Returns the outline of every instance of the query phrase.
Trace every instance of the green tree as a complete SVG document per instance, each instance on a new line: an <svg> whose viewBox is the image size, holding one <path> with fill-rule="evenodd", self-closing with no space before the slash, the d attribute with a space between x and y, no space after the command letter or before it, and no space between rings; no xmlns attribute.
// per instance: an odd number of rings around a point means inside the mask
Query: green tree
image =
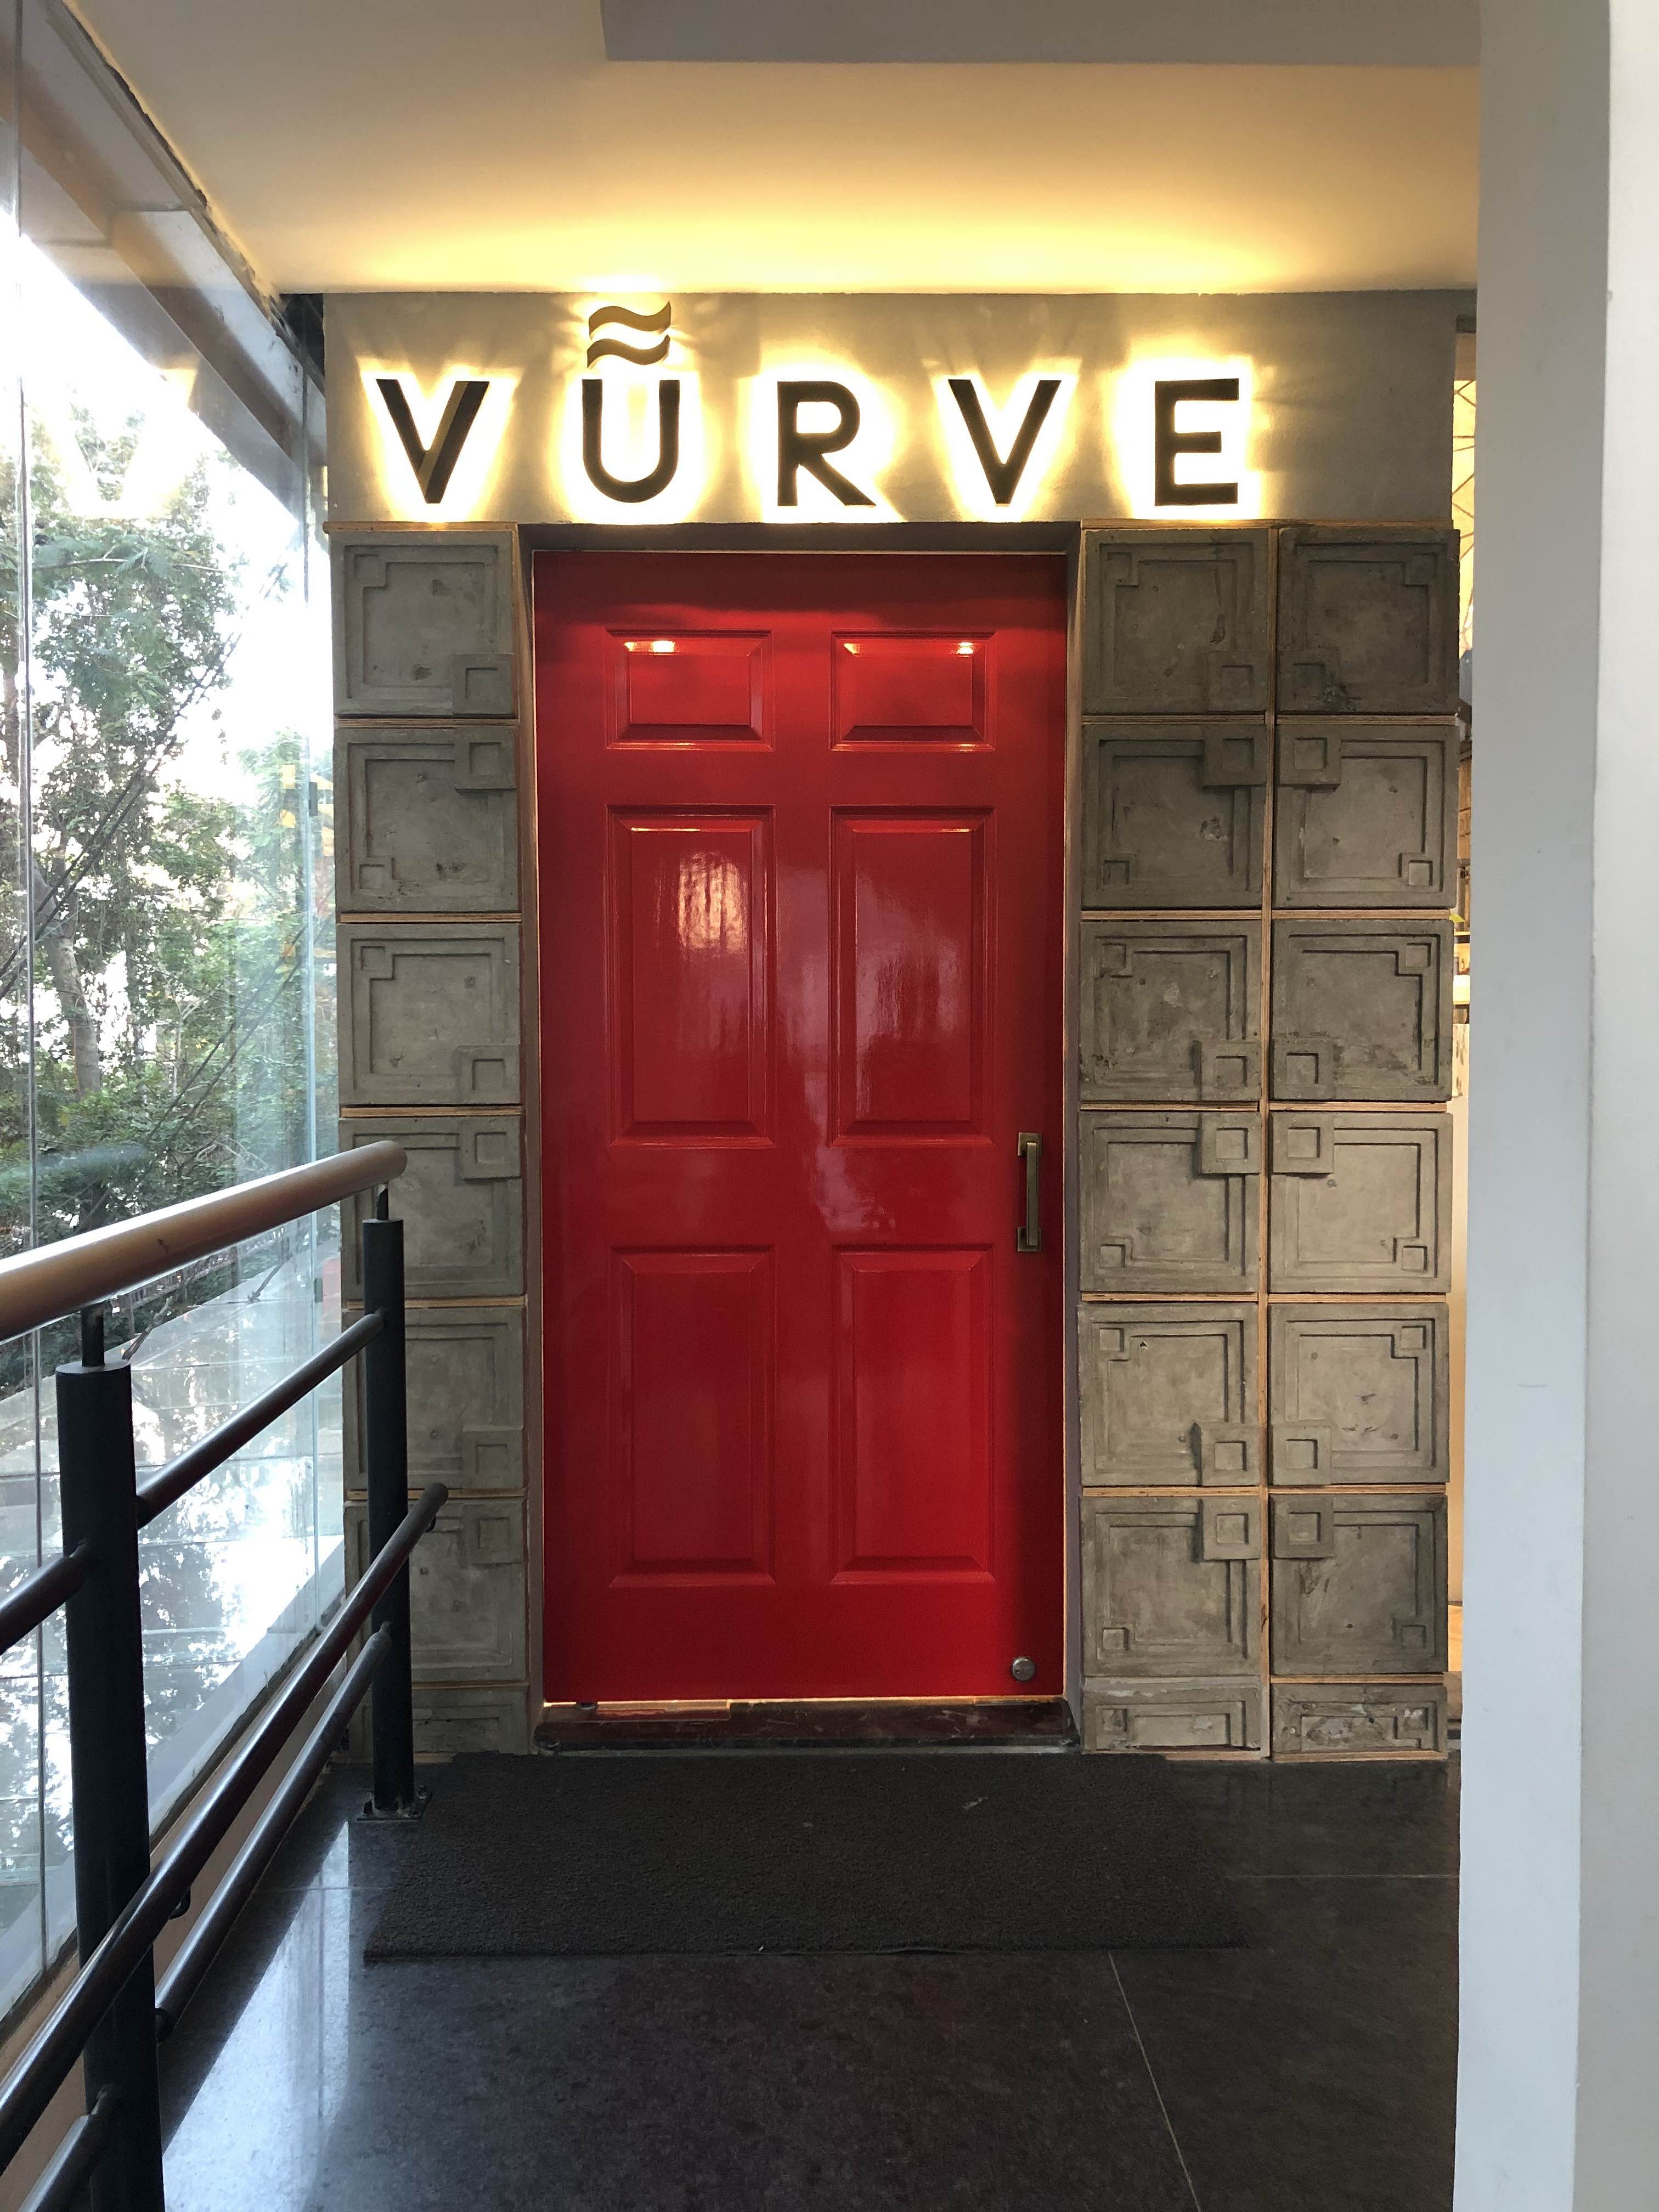
<svg viewBox="0 0 1659 2212"><path fill-rule="evenodd" d="M70 514L49 441L35 439L30 461L33 851L22 855L23 712L10 672L18 663L15 532L0 544L0 665L9 675L0 713L0 840L15 862L0 956L0 1249L15 1249L28 1235L30 1179L26 1001L31 903L36 987L33 1092L36 1232L41 1242L179 1199L304 1152L306 1098L304 808L309 802L303 744L294 734L240 760L256 797L239 805L227 791L190 787L179 773L180 753L215 708L251 586L240 558L213 529L211 471L232 465L216 453L199 460L161 513L140 522ZM106 495L124 482L139 426L104 439L82 418L81 447ZM11 512L15 488L0 481L0 499ZM251 588L282 589L281 572Z"/></svg>
<svg viewBox="0 0 1659 2212"><path fill-rule="evenodd" d="M285 585L286 568L254 574L216 530L216 474L234 465L216 452L201 459L159 514L137 521L73 514L48 441L34 439L28 474L31 606L27 710L19 684L20 486L0 462L0 1253L95 1226L305 1156L312 1105L307 928L325 905L306 873L312 795L306 744L294 732L238 752L219 717L229 661L250 605ZM234 1464L194 1492L145 1538L140 1574L151 1665L147 1709L151 1745L185 1729L245 1655L228 1557L270 1526L270 1485L292 1486L290 1520L310 1535L309 1476L302 1458L257 1473ZM25 1868L37 1855L37 1786L48 1864L68 1854L61 1655L46 1630L48 1776L36 1778L34 1714L21 1695L0 1716L0 1864ZM143 1295L137 1326L146 1328L234 1281L235 1261ZM80 444L106 495L124 483L138 426L105 439L82 417ZM0 1349L0 1400L27 1377L27 1340ZM46 1332L41 1372L72 1352L67 1322ZM27 1885L0 1886L0 1927L30 1903ZM216 762L203 735L216 723L222 735ZM33 1488L22 1520L33 1547Z"/></svg>

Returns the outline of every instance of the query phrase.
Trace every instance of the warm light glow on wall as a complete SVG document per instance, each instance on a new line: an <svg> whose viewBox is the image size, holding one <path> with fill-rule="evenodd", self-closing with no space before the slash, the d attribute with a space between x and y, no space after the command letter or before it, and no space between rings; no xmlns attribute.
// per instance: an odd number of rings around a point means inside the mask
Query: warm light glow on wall
<svg viewBox="0 0 1659 2212"><path fill-rule="evenodd" d="M1018 520L1028 514L1039 495L1064 437L1078 379L1075 366L1048 365L1031 369L1020 377L999 407L977 372L934 377L933 383L948 458L951 481L963 513L987 520ZM1012 453L1043 381L1057 385L1008 501L1000 504L952 383L966 380L977 395L982 420L998 456L1006 463Z"/></svg>
<svg viewBox="0 0 1659 2212"><path fill-rule="evenodd" d="M423 388L405 369L364 364L360 369L370 412L379 426L381 443L381 477L389 515L403 520L466 520L485 510L484 495L507 422L518 376L452 364ZM440 428L455 384L475 380L489 386L471 423L440 500L428 502L379 386L381 378L393 378L400 386L422 444L429 447Z"/></svg>
<svg viewBox="0 0 1659 2212"><path fill-rule="evenodd" d="M705 496L713 447L697 374L672 367L635 368L612 360L568 376L562 404L558 440L559 480L568 514L579 521L629 525L678 522L696 517ZM602 459L620 480L637 480L650 473L660 453L659 383L665 380L679 386L679 462L669 483L648 500L629 501L614 499L590 478L584 462L583 383L589 378L602 380L604 392Z"/></svg>
<svg viewBox="0 0 1659 2212"><path fill-rule="evenodd" d="M745 454L756 502L763 519L774 522L879 522L900 519L881 489L881 477L896 453L903 425L897 403L868 376L839 361L820 356L796 362L772 362L749 385L745 408ZM866 496L869 504L847 504L803 466L795 477L795 504L779 501L780 386L793 383L830 383L845 387L859 409L857 432L845 446L836 446L824 456L831 468ZM809 400L798 409L799 427L808 438L834 430L838 416L829 404Z"/></svg>
<svg viewBox="0 0 1659 2212"><path fill-rule="evenodd" d="M1253 360L1245 356L1221 359L1181 356L1160 356L1137 360L1109 382L1109 404L1117 465L1133 516L1175 521L1251 517L1261 513L1261 477L1248 466L1255 381ZM1159 385L1237 380L1237 400L1181 399L1172 410L1176 445L1193 434L1218 435L1218 451L1176 450L1169 463L1176 487L1224 483L1237 487L1233 499L1196 501L1158 496L1157 433Z"/></svg>

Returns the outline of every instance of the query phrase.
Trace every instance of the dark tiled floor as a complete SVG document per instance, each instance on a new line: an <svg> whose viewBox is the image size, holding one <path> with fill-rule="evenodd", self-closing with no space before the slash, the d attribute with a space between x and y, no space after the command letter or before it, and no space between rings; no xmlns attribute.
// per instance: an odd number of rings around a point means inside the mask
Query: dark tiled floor
<svg viewBox="0 0 1659 2212"><path fill-rule="evenodd" d="M410 1840L406 1831L357 1825L362 1778L337 1774L313 1802L163 2058L170 2212L404 2212L548 2206L562 2212L734 2212L807 2206L933 2212L1443 2212L1449 2205L1455 2021L1455 1770L1186 1767L1176 1785L1223 1850L1253 1932L1242 1950L989 1957L556 1960L362 1966L362 1947Z"/></svg>

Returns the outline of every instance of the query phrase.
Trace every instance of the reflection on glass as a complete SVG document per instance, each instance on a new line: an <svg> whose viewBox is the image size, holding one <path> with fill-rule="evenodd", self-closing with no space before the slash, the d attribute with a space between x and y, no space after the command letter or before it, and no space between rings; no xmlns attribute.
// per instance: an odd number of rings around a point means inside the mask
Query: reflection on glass
<svg viewBox="0 0 1659 2212"><path fill-rule="evenodd" d="M0 380L11 376L12 406L0 398L0 1255L21 1251L309 1158L332 1144L331 808L327 772L326 618L307 454L256 476L209 425L213 376L173 331L153 359L133 339L146 320L102 284L84 290L18 233L10 204L0 206ZM153 1814L173 1806L337 1595L342 1581L339 1384L294 1412L143 1534L141 1558ZM305 1221L114 1303L111 1355L132 1358L140 1464L159 1464L266 1388L338 1325L338 1265L331 1227ZM61 1620L0 1663L0 2008L25 1991L72 1924L72 1857ZM0 1589L58 1547L52 1370L72 1352L67 1323L0 1347ZM21 374L24 460L9 447Z"/></svg>

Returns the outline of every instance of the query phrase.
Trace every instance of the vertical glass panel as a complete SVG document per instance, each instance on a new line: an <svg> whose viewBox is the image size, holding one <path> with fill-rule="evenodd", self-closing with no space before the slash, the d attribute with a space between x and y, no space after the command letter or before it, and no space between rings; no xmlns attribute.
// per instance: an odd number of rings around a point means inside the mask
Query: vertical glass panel
<svg viewBox="0 0 1659 2212"><path fill-rule="evenodd" d="M46 1809L42 1802L41 1638L36 1634L0 1656L0 2012L9 2007L43 1969L45 1932L42 1870L49 1854ZM40 1558L38 1445L33 1340L26 1337L0 1346L0 1590L9 1591L33 1571Z"/></svg>
<svg viewBox="0 0 1659 2212"><path fill-rule="evenodd" d="M302 1401L140 1534L140 1565L152 1813L158 1820L177 1802L267 1682L293 1657L338 1589L339 1558L328 1554L321 1583L316 1528L318 1424L312 1403ZM111 1318L118 1356L132 1358L136 1449L141 1470L163 1464L278 1382L313 1350L319 1334L312 1224L300 1222L117 1300Z"/></svg>
<svg viewBox="0 0 1659 2212"><path fill-rule="evenodd" d="M27 893L28 785L25 481L21 458L20 275L16 109L18 14L14 0L0 0L0 1256L27 1248L32 1235L29 915ZM32 1637L0 1656L0 2012L10 2007L44 1970L46 1938L42 1869L47 1852L43 1802L39 1638ZM10 1589L38 1564L40 1542L34 1348L30 1339L0 1344L0 1589Z"/></svg>
<svg viewBox="0 0 1659 2212"><path fill-rule="evenodd" d="M305 368L204 218L191 188L66 10L0 0L0 1254L21 1251L309 1159L334 1145L331 848L326 565L320 550L321 399ZM337 1597L342 1583L339 1382L292 1412L143 1534L141 1557L153 1815L176 1804ZM110 1355L132 1359L139 1465L158 1465L274 1382L338 1327L337 1231L307 1219L113 1302ZM62 1618L0 1661L0 2008L24 1992L72 1925L72 1845ZM59 1548L52 1371L74 1350L69 1322L0 1348L0 1589Z"/></svg>
<svg viewBox="0 0 1659 2212"><path fill-rule="evenodd" d="M1475 337L1473 332L1459 334L1454 388L1452 520L1460 533L1460 655L1465 659L1462 695L1467 702L1470 696L1467 657L1473 652L1474 641L1474 457L1477 394Z"/></svg>

